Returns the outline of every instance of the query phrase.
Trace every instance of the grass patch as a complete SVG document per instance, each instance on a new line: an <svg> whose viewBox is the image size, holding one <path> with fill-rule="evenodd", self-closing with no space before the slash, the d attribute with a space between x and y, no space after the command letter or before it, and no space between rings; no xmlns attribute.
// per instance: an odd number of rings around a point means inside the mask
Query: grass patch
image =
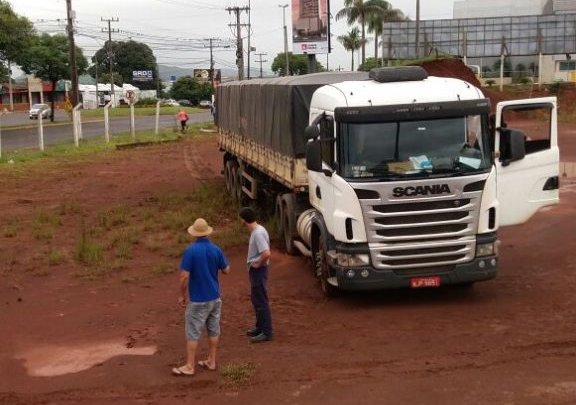
<svg viewBox="0 0 576 405"><path fill-rule="evenodd" d="M129 222L129 212L128 207L122 206L109 209L99 213L97 217L97 222L99 226L107 230L110 230L117 227L121 227L126 226Z"/></svg>
<svg viewBox="0 0 576 405"><path fill-rule="evenodd" d="M46 145L45 151L27 149L3 151L0 161L0 176L24 171L36 168L44 173L53 166L57 166L65 158L68 163L74 162L93 161L98 158L106 156L116 151L116 145L133 144L132 135L128 132L111 135L110 142L106 144L103 131L101 136L96 136L83 139L77 148L72 140L52 145ZM200 135L199 129L211 124L197 123L186 135L176 133L169 129L163 129L156 135L153 130L136 132L136 142L156 142L177 140L187 137Z"/></svg>
<svg viewBox="0 0 576 405"><path fill-rule="evenodd" d="M78 263L90 267L97 268L102 266L104 258L103 251L103 247L98 242L94 240L91 234L83 227L80 238L76 245L75 257Z"/></svg>
<svg viewBox="0 0 576 405"><path fill-rule="evenodd" d="M175 115L182 109L190 113L204 112L208 110L193 107L161 106L160 109L160 115ZM130 116L130 108L127 106L120 106L122 107L110 108L109 111L109 117L126 117ZM156 113L156 107L141 107L135 106L135 116L154 116ZM104 109L81 110L82 117L91 118L104 117Z"/></svg>
<svg viewBox="0 0 576 405"><path fill-rule="evenodd" d="M43 209L36 212L33 219L32 226L32 233L35 239L40 240L51 240L55 231L61 224L61 220L60 216L55 213Z"/></svg>
<svg viewBox="0 0 576 405"><path fill-rule="evenodd" d="M53 249L48 252L48 264L51 266L55 266L65 262L65 256L59 250L55 250Z"/></svg>
<svg viewBox="0 0 576 405"><path fill-rule="evenodd" d="M252 381L254 374L256 370L256 366L250 362L245 363L229 363L220 369L220 373L224 379L227 384L235 386L240 386L248 384Z"/></svg>
<svg viewBox="0 0 576 405"><path fill-rule="evenodd" d="M7 238L15 238L18 234L18 232L22 230L22 227L16 224L7 224L2 227L2 235Z"/></svg>
<svg viewBox="0 0 576 405"><path fill-rule="evenodd" d="M176 273L176 263L174 264L161 263L154 265L152 268L152 273L159 274L171 274Z"/></svg>

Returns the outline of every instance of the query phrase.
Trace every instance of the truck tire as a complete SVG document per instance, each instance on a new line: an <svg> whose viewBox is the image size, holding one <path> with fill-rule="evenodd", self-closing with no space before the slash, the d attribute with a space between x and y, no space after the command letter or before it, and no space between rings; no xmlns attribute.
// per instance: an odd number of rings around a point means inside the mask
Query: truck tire
<svg viewBox="0 0 576 405"><path fill-rule="evenodd" d="M230 194L235 200L236 198L237 179L238 169L238 164L236 161L232 161L231 165L230 174Z"/></svg>
<svg viewBox="0 0 576 405"><path fill-rule="evenodd" d="M296 225L295 211L296 207L295 197L292 193L287 193L282 195L280 199L281 201L281 235L286 252L290 255L296 255L298 251L294 244L294 238L296 231L295 227Z"/></svg>
<svg viewBox="0 0 576 405"><path fill-rule="evenodd" d="M329 268L327 258L327 250L326 243L321 234L318 237L317 243L314 244L315 248L313 252L313 258L315 270L320 283L320 287L323 294L326 298L332 298L340 295L340 291L338 289L328 282L329 272Z"/></svg>
<svg viewBox="0 0 576 405"><path fill-rule="evenodd" d="M234 196L236 200L242 204L245 200L244 197L243 199L244 194L242 190L243 183L242 168L241 166L238 166L236 171L235 182Z"/></svg>
<svg viewBox="0 0 576 405"><path fill-rule="evenodd" d="M227 160L224 164L224 173L226 190L230 196L232 193L233 182L232 173L232 165L233 161L231 160Z"/></svg>

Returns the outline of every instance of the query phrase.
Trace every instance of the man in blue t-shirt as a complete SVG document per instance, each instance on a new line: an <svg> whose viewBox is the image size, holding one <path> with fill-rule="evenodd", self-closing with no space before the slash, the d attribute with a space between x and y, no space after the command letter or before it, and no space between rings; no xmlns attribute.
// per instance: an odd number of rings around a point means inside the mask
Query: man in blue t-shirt
<svg viewBox="0 0 576 405"><path fill-rule="evenodd" d="M179 303L182 307L186 307L185 316L185 328L187 344L187 364L172 369L173 374L192 376L195 372L195 356L198 341L204 328L208 329L209 353L208 358L197 363L200 367L212 370L216 370L216 355L220 332L221 300L218 279L218 271L228 275L230 268L228 262L220 248L208 239L213 230L204 219L199 218L188 229L188 233L198 239L185 249L181 262Z"/></svg>

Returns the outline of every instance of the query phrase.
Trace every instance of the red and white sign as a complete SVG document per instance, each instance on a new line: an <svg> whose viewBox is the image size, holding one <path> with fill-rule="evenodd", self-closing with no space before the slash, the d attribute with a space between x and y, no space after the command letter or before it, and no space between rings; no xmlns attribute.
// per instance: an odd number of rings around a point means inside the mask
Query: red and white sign
<svg viewBox="0 0 576 405"><path fill-rule="evenodd" d="M329 53L330 44L329 40L330 36L329 15L329 0L292 0L292 30L293 52L296 54L318 54Z"/></svg>

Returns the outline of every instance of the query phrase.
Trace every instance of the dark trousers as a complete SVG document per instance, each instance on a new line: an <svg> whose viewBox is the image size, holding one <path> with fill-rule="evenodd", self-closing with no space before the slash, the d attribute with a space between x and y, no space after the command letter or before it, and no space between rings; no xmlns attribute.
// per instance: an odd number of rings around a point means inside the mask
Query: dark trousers
<svg viewBox="0 0 576 405"><path fill-rule="evenodd" d="M272 321L267 292L268 266L262 266L258 268L250 268L249 274L251 289L251 300L254 308L256 319L256 329L268 336L272 336Z"/></svg>

